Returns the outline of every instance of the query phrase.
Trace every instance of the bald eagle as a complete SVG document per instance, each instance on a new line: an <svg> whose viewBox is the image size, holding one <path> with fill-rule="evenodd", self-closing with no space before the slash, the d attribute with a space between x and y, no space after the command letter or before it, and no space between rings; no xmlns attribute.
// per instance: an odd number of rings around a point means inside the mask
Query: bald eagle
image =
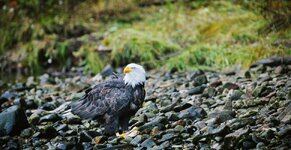
<svg viewBox="0 0 291 150"><path fill-rule="evenodd" d="M146 79L146 73L143 67L137 64L131 63L126 66L123 71L124 76L118 76L95 86L86 90L84 96L80 98L80 100L74 103L72 103L71 108L72 113L84 119L96 120L104 124L105 128L104 129L105 134L109 135L113 135L119 131L124 131L128 130L128 124L131 116L133 116L142 105L145 97L145 93L144 86Z"/></svg>

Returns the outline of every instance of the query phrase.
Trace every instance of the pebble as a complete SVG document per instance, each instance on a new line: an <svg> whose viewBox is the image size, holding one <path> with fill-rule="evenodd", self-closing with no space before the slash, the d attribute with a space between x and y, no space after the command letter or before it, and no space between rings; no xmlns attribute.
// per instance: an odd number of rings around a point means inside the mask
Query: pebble
<svg viewBox="0 0 291 150"><path fill-rule="evenodd" d="M37 77L30 77L25 83L7 84L1 94L0 103L0 130L1 134L0 141L1 149L98 149L104 148L109 149L195 149L288 149L291 134L290 123L290 107L291 88L290 71L287 66L275 67L259 66L246 71L241 75L239 71L229 76L222 73L206 71L172 72L159 70L150 72L146 86L146 99L143 106L129 122L129 132L125 132L124 137L102 135L105 128L94 120L82 120L76 116L65 113L70 108L65 108L57 112L55 108L72 100L77 100L84 95L83 89L91 86L91 77L76 75L67 75L65 79L48 74ZM17 127L19 131L12 135L3 130L7 122L12 122L7 125L11 128L14 116L22 116L23 121L17 125L28 125L24 127ZM13 117L4 117L4 122L1 116L11 109L17 110L9 114ZM94 83L98 83L103 80L101 74L97 74ZM14 113L23 108L27 109L18 113ZM21 141L28 141L19 145Z"/></svg>

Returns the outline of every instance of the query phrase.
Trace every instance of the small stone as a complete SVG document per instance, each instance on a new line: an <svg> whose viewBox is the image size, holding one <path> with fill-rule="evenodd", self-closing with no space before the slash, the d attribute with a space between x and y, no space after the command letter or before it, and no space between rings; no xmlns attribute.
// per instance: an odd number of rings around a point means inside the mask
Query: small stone
<svg viewBox="0 0 291 150"><path fill-rule="evenodd" d="M56 137L58 134L58 133L55 128L51 125L47 125L43 127L40 131L40 135L42 138L49 139Z"/></svg>
<svg viewBox="0 0 291 150"><path fill-rule="evenodd" d="M237 130L234 132L226 135L224 139L224 141L222 145L223 150L224 149L227 149L234 148L241 137L248 134L250 131L247 127L247 129L240 128L242 129Z"/></svg>
<svg viewBox="0 0 291 150"><path fill-rule="evenodd" d="M150 130L149 131L155 127L161 128L165 126L165 123L166 125L168 121L166 117L160 116L155 117L152 121L151 121L147 123L140 127L140 131L146 130Z"/></svg>
<svg viewBox="0 0 291 150"><path fill-rule="evenodd" d="M142 135L138 135L129 143L132 145L136 146L141 143L142 139L143 141L143 136Z"/></svg>
<svg viewBox="0 0 291 150"><path fill-rule="evenodd" d="M194 87L194 88L189 90L188 93L189 95L202 94L204 90L206 87L204 86L196 86L198 87Z"/></svg>
<svg viewBox="0 0 291 150"><path fill-rule="evenodd" d="M243 144L243 148L248 149L252 149L256 147L256 144L254 142L250 141L244 141Z"/></svg>
<svg viewBox="0 0 291 150"><path fill-rule="evenodd" d="M225 110L223 111L215 112L208 115L209 118L217 118L219 122L224 122L228 120L233 119L235 116L235 112L230 110Z"/></svg>
<svg viewBox="0 0 291 150"><path fill-rule="evenodd" d="M206 78L205 74L201 74L203 75L200 75L194 78L194 86L200 86L204 84L207 84L208 80L207 82L207 76Z"/></svg>
<svg viewBox="0 0 291 150"><path fill-rule="evenodd" d="M203 118L207 115L206 111L203 108L199 107L193 106L189 108L180 112L178 116L181 120L182 119L188 118L194 120L198 118Z"/></svg>
<svg viewBox="0 0 291 150"><path fill-rule="evenodd" d="M279 74L283 73L284 70L282 66L279 66L275 68L274 72L275 74Z"/></svg>
<svg viewBox="0 0 291 150"><path fill-rule="evenodd" d="M61 118L58 114L49 114L47 115L46 115L42 117L41 117L39 121L42 122L56 122L62 120L62 116Z"/></svg>
<svg viewBox="0 0 291 150"><path fill-rule="evenodd" d="M202 96L207 98L212 97L214 97L217 93L216 89L211 87L207 87L209 88L206 88L203 92Z"/></svg>
<svg viewBox="0 0 291 150"><path fill-rule="evenodd" d="M235 90L230 94L230 98L229 96L230 100L236 100L240 99L243 94L243 92L239 90Z"/></svg>
<svg viewBox="0 0 291 150"><path fill-rule="evenodd" d="M281 120L283 123L290 124L291 124L291 115L288 115L284 116L285 117Z"/></svg>
<svg viewBox="0 0 291 150"><path fill-rule="evenodd" d="M212 135L215 135L224 136L229 133L230 133L230 128L228 126L224 125L220 125L220 126L213 128L214 127L209 127L208 129L208 133Z"/></svg>
<svg viewBox="0 0 291 150"><path fill-rule="evenodd" d="M239 86L237 84L229 82L227 82L223 85L223 89L230 89L228 90L233 89L234 90L239 89Z"/></svg>
<svg viewBox="0 0 291 150"><path fill-rule="evenodd" d="M14 98L16 95L14 94L9 91L5 91L0 97L0 106L5 102Z"/></svg>
<svg viewBox="0 0 291 150"><path fill-rule="evenodd" d="M174 112L168 112L164 115L168 118L169 121L175 121L179 120L179 119L178 115Z"/></svg>
<svg viewBox="0 0 291 150"><path fill-rule="evenodd" d="M30 123L35 125L39 123L40 117L38 113L34 113L29 117L29 121Z"/></svg>
<svg viewBox="0 0 291 150"><path fill-rule="evenodd" d="M68 130L68 125L64 124L62 124L55 129L58 131L64 131L64 132Z"/></svg>
<svg viewBox="0 0 291 150"><path fill-rule="evenodd" d="M68 124L82 124L81 119L80 117L74 115L70 115L66 117L65 123Z"/></svg>
<svg viewBox="0 0 291 150"><path fill-rule="evenodd" d="M57 107L55 103L53 102L48 102L44 104L40 107L40 108L44 110L50 111L56 109Z"/></svg>
<svg viewBox="0 0 291 150"><path fill-rule="evenodd" d="M112 65L106 65L104 69L103 69L101 73L102 77L106 77L114 74L114 71L112 67L110 66Z"/></svg>
<svg viewBox="0 0 291 150"><path fill-rule="evenodd" d="M217 80L212 82L208 85L211 87L215 87L214 88L219 86L222 85L222 81L221 80Z"/></svg>
<svg viewBox="0 0 291 150"><path fill-rule="evenodd" d="M279 130L281 131L278 132L278 136L282 138L284 138L286 136L291 134L291 127L289 126L286 127Z"/></svg>
<svg viewBox="0 0 291 150"><path fill-rule="evenodd" d="M168 133L163 135L161 140L158 141L161 142L168 141L176 137L178 136L173 133Z"/></svg>
<svg viewBox="0 0 291 150"><path fill-rule="evenodd" d="M259 142L256 146L256 149L258 150L262 150L266 149L266 147L264 143L263 142Z"/></svg>
<svg viewBox="0 0 291 150"><path fill-rule="evenodd" d="M156 143L150 138L147 139L143 142L142 142L141 146L146 148L149 149L156 145Z"/></svg>
<svg viewBox="0 0 291 150"><path fill-rule="evenodd" d="M175 126L174 130L180 132L184 131L184 127L180 125L176 125L178 126Z"/></svg>
<svg viewBox="0 0 291 150"><path fill-rule="evenodd" d="M26 128L28 129L24 129L21 133L20 136L26 138L32 136L33 132L34 132L32 128Z"/></svg>
<svg viewBox="0 0 291 150"><path fill-rule="evenodd" d="M253 96L257 97L261 97L263 92L266 88L266 86L257 86L254 90L253 92Z"/></svg>

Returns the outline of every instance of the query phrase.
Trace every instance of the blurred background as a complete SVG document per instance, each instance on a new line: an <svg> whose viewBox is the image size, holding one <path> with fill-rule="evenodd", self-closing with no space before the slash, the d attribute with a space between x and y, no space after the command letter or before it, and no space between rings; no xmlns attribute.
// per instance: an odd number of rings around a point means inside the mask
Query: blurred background
<svg viewBox="0 0 291 150"><path fill-rule="evenodd" d="M230 66L239 65L245 69L257 60L271 56L285 56L291 54L291 34L290 29L291 5L289 0L259 0L255 1L247 0L218 1L204 0L78 0L71 1L66 0L0 0L0 66L2 78L12 75L19 75L23 76L51 72L67 72L74 69L86 74L94 74L103 70L106 65L110 65L114 68L121 67L131 62L139 63L150 69L162 67L171 71L181 71L190 69L205 68L220 69Z"/></svg>

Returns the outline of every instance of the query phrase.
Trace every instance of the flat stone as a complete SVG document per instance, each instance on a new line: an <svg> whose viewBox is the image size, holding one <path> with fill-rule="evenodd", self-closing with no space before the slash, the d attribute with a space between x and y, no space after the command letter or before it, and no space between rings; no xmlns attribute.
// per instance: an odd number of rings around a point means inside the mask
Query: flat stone
<svg viewBox="0 0 291 150"><path fill-rule="evenodd" d="M18 106L13 106L0 113L0 136L11 135L15 135L19 134L22 130L30 126L29 125L29 124L25 113L23 109L22 109Z"/></svg>

